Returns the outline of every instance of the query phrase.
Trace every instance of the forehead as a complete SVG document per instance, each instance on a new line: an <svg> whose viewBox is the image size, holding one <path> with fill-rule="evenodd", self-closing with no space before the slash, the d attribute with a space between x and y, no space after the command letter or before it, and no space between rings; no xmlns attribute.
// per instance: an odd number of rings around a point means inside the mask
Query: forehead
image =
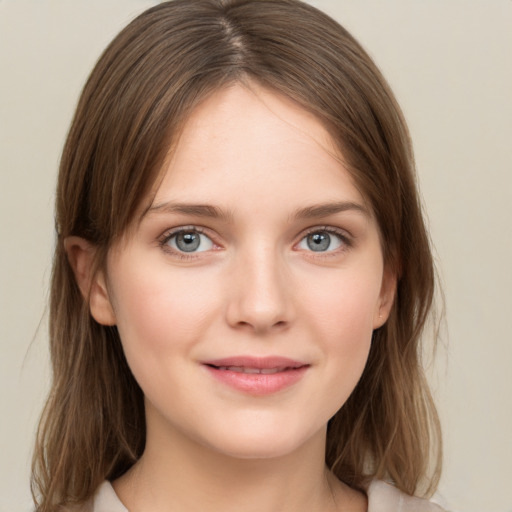
<svg viewBox="0 0 512 512"><path fill-rule="evenodd" d="M293 100L256 84L234 84L215 92L197 106L186 121L162 171L161 180L153 197L153 205L172 200L211 203L229 202L229 207L243 206L250 198L257 198L260 208L277 198L293 207L307 199L310 203L345 200L364 203L343 161L343 157L321 121Z"/></svg>

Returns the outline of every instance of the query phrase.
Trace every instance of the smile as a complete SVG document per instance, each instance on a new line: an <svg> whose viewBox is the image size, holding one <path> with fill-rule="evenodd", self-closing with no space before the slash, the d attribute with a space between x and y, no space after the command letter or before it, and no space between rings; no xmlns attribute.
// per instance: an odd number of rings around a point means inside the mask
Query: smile
<svg viewBox="0 0 512 512"><path fill-rule="evenodd" d="M248 374L273 374L284 371L291 368L286 367L274 368L254 368L248 367L226 366L222 366L220 367L215 367L219 370L227 370L235 372L243 373Z"/></svg>
<svg viewBox="0 0 512 512"><path fill-rule="evenodd" d="M299 382L311 365L286 358L276 357L259 358L243 356L204 362L203 365L214 379L240 392L253 395L266 395L276 393Z"/></svg>

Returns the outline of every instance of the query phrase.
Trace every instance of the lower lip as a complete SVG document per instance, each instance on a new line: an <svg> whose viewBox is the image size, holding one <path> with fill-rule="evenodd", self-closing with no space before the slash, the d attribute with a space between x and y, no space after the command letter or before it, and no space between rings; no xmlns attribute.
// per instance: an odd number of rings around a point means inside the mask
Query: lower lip
<svg viewBox="0 0 512 512"><path fill-rule="evenodd" d="M272 374L253 374L219 369L206 365L205 367L215 379L239 391L254 395L267 395L276 393L295 384L303 377L309 366L305 366L294 369L290 369Z"/></svg>

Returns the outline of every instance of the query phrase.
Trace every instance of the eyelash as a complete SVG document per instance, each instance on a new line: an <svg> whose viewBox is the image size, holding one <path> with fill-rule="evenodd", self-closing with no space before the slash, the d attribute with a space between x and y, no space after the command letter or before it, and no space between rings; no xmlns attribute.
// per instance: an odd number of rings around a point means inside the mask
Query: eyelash
<svg viewBox="0 0 512 512"><path fill-rule="evenodd" d="M330 226L315 226L307 230L301 236L299 242L293 245L295 247L307 237L315 233L326 233L330 235L334 235L340 239L342 243L342 247L338 249L329 251L303 251L311 254L316 258L326 258L338 255L345 252L353 246L353 241L346 231ZM158 243L162 250L173 255L173 256L183 260L190 260L198 258L198 253L192 252L189 254L181 251L177 251L169 246L168 244L171 239L183 233L189 233L191 232L201 234L206 236L212 241L213 245L218 247L213 238L206 230L199 226L184 226L166 232L159 240Z"/></svg>
<svg viewBox="0 0 512 512"><path fill-rule="evenodd" d="M178 228L168 231L161 237L159 241L159 245L163 251L172 254L173 256L183 260L191 260L197 258L197 253L192 252L188 254L184 252L175 250L168 245L168 242L173 238L183 233L195 233L204 235L208 237L212 242L214 246L217 246L212 237L206 230L199 226L183 226Z"/></svg>
<svg viewBox="0 0 512 512"><path fill-rule="evenodd" d="M320 233L326 233L330 235L334 235L340 239L342 244L341 248L329 251L320 251L316 252L311 250L309 251L305 251L316 258L326 258L338 256L350 249L353 245L352 237L344 230L330 226L316 226L308 229L301 237L299 243L311 234Z"/></svg>

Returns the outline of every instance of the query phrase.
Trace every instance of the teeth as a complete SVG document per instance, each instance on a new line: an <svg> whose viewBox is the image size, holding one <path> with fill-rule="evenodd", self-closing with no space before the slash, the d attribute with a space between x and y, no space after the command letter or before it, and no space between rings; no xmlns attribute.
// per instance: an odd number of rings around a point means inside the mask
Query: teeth
<svg viewBox="0 0 512 512"><path fill-rule="evenodd" d="M253 374L257 374L261 373L260 369L254 368L241 368L233 371L240 371L244 373Z"/></svg>
<svg viewBox="0 0 512 512"><path fill-rule="evenodd" d="M264 369L256 368L245 367L227 366L221 366L217 368L220 370L227 370L236 372L240 373L251 374L274 374L285 370L285 367L273 368Z"/></svg>
<svg viewBox="0 0 512 512"><path fill-rule="evenodd" d="M284 368L275 368L271 369L261 369L260 372L262 374L274 374L276 373L284 370Z"/></svg>

